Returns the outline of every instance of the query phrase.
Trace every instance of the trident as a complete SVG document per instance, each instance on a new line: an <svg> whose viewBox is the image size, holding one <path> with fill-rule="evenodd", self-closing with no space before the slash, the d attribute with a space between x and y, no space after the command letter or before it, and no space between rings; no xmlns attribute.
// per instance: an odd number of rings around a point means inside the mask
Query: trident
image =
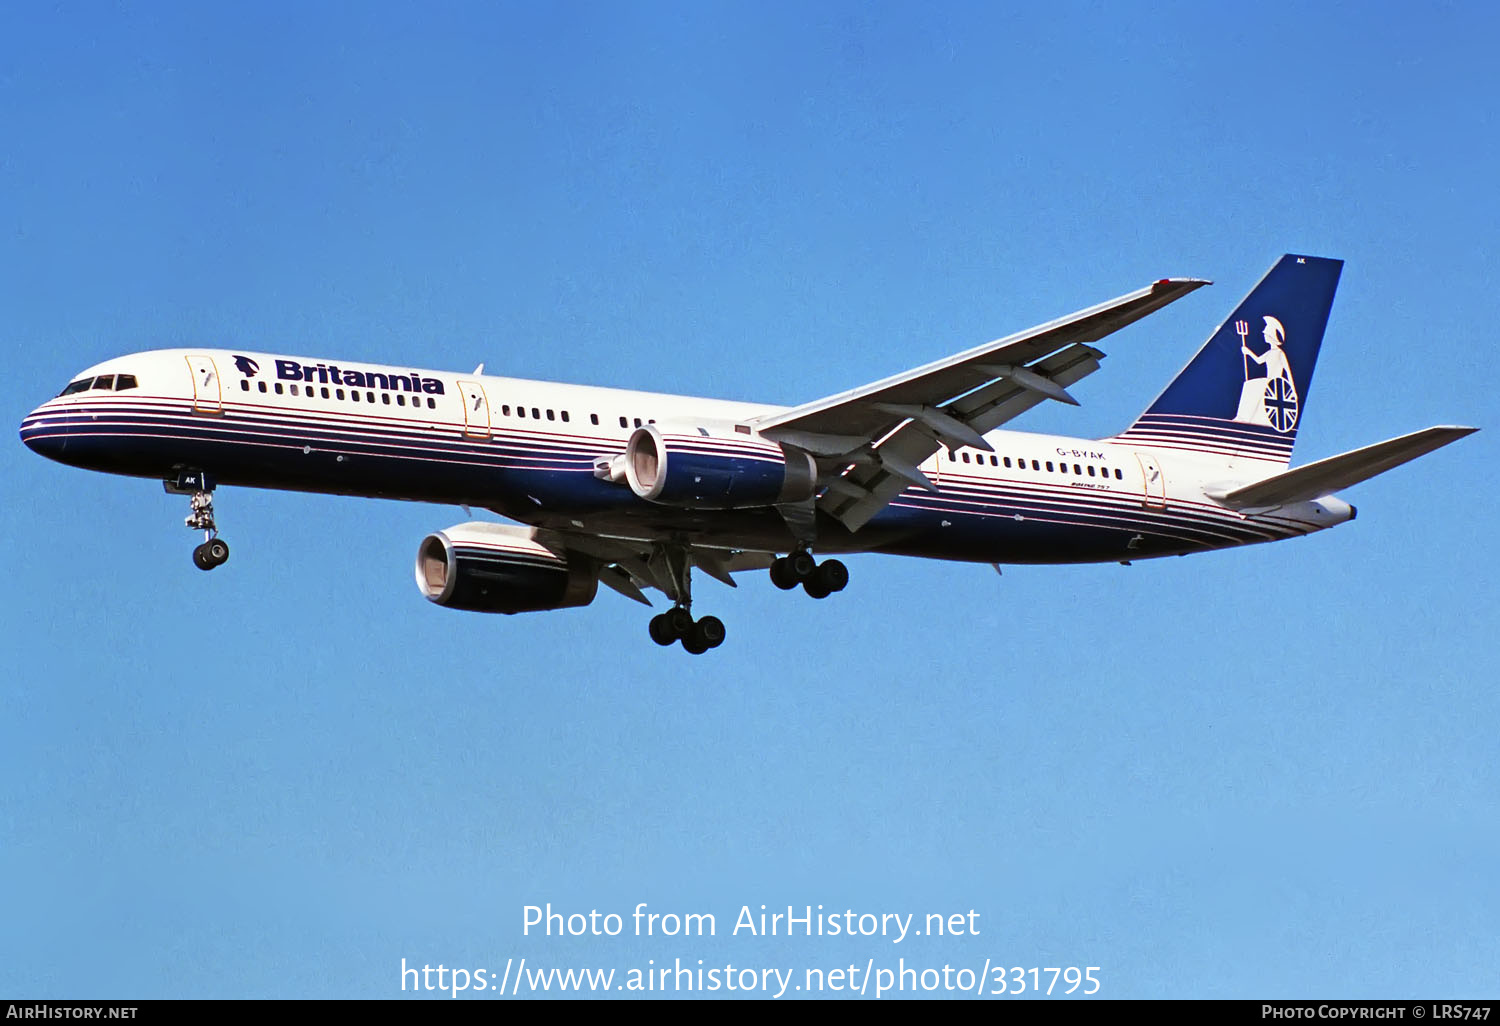
<svg viewBox="0 0 1500 1026"><path fill-rule="evenodd" d="M1247 321L1238 319L1235 323L1235 330L1241 339L1242 355L1242 361L1245 379L1249 381L1248 357L1244 352L1249 331L1249 325Z"/></svg>

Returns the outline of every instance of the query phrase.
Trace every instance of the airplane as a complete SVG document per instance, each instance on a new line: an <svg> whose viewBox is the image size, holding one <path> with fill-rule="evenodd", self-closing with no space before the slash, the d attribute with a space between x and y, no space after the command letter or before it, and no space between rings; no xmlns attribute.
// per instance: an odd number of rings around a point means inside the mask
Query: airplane
<svg viewBox="0 0 1500 1026"><path fill-rule="evenodd" d="M1120 563L1303 536L1355 519L1356 509L1333 494L1463 437L1476 428L1438 425L1292 469L1290 459L1343 261L1288 253L1277 262L1138 420L1116 436L1088 439L997 430L1045 400L1078 405L1069 388L1100 367L1100 340L1211 282L1190 278L1165 278L1118 298L871 384L791 408L492 376L454 373L236 350L200 348L139 352L91 366L21 421L22 442L46 457L75 467L162 480L168 492L189 497L188 527L204 534L192 560L203 571L222 565L230 553L216 526L212 493L221 484L452 504L491 510L513 524L473 520L429 534L418 546L414 577L423 596L444 608L510 614L588 605L601 584L649 607L646 589L662 591L673 606L648 622L652 640L699 655L725 641L721 619L693 616L693 570L735 587L734 573L765 569L776 587L822 598L846 588L850 574L838 554L873 552L986 564Z"/></svg>

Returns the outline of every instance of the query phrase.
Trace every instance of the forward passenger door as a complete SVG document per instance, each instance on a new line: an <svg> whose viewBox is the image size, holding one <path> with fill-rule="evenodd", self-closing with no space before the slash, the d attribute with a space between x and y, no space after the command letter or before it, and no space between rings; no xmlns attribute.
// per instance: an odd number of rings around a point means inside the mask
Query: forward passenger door
<svg viewBox="0 0 1500 1026"><path fill-rule="evenodd" d="M194 413L219 414L223 412L222 390L218 371L214 360L206 355L190 355L186 358L193 384L194 400Z"/></svg>

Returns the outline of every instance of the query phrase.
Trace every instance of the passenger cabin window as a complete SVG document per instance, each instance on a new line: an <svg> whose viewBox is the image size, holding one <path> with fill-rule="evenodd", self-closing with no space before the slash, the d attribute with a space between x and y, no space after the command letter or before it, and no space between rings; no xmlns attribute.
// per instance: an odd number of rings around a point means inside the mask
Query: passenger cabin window
<svg viewBox="0 0 1500 1026"><path fill-rule="evenodd" d="M599 418L597 414L590 414L590 418L591 424L596 426L599 425Z"/></svg>

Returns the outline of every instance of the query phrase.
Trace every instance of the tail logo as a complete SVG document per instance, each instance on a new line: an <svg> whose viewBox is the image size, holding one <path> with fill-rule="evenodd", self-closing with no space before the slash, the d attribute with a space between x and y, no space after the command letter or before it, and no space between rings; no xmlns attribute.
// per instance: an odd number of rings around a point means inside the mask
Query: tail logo
<svg viewBox="0 0 1500 1026"><path fill-rule="evenodd" d="M1237 411L1233 419L1237 422L1268 425L1280 433L1291 432L1297 423L1299 403L1296 387L1283 346L1286 334L1284 326L1276 317L1265 315L1262 335L1267 348L1258 355L1247 343L1250 326L1248 320L1235 321L1235 332L1240 336L1245 378ZM1264 369L1264 375L1257 373L1252 378L1252 361Z"/></svg>
<svg viewBox="0 0 1500 1026"><path fill-rule="evenodd" d="M234 358L236 368L243 374L248 377L254 377L258 372L258 364L254 360L244 356L236 355Z"/></svg>

